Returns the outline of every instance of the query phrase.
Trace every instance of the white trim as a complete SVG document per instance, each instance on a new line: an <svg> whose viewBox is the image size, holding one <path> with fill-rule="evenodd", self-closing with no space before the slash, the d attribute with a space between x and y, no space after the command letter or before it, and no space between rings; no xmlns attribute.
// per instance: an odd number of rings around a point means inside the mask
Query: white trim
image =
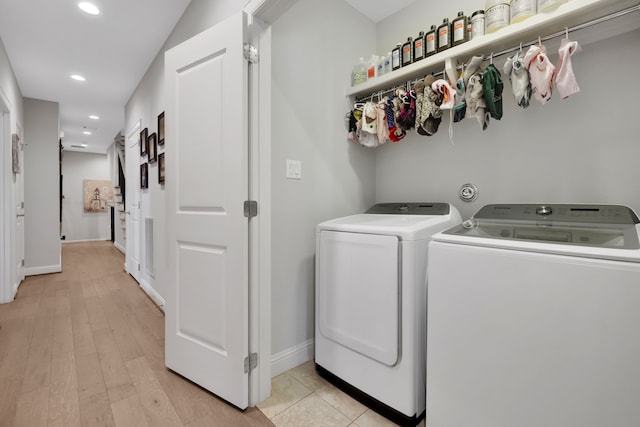
<svg viewBox="0 0 640 427"><path fill-rule="evenodd" d="M155 289L144 280L141 280L140 284L140 288L145 292L158 307L158 308L164 312L165 300Z"/></svg>
<svg viewBox="0 0 640 427"><path fill-rule="evenodd" d="M313 359L315 352L315 340L312 338L300 344L273 355L271 361L271 370L273 377L281 374L300 365Z"/></svg>
<svg viewBox="0 0 640 427"><path fill-rule="evenodd" d="M101 242L110 241L110 239L108 238L98 238L96 239L87 239L69 240L65 240L61 241L62 246L63 245L71 243L93 242Z"/></svg>
<svg viewBox="0 0 640 427"><path fill-rule="evenodd" d="M58 273L62 272L62 264L56 265L25 268L24 270L25 272L25 276L41 275L43 274Z"/></svg>
<svg viewBox="0 0 640 427"><path fill-rule="evenodd" d="M126 248L121 245L117 242L114 242L114 247L120 251L122 253L126 255Z"/></svg>

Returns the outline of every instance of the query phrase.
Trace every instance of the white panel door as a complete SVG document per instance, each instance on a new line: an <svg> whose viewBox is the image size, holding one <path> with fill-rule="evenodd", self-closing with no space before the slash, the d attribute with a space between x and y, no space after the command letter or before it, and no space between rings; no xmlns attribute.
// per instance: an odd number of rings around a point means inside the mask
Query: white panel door
<svg viewBox="0 0 640 427"><path fill-rule="evenodd" d="M141 236L140 207L141 192L140 185L140 126L139 124L127 134L126 148L126 200L126 262L125 264L126 270L136 281L140 282L140 240Z"/></svg>
<svg viewBox="0 0 640 427"><path fill-rule="evenodd" d="M245 371L244 360L248 353L248 221L243 212L243 203L248 197L248 65L243 56L243 45L246 35L246 15L241 13L190 39L165 54L166 108L166 182L167 262L162 277L167 289L166 302L165 362L168 367L240 408L248 406L248 375Z"/></svg>

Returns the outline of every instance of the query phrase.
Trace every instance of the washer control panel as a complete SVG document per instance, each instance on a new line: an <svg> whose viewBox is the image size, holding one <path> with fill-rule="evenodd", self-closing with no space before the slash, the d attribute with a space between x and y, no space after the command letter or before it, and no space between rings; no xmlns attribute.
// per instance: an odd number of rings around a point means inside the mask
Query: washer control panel
<svg viewBox="0 0 640 427"><path fill-rule="evenodd" d="M474 215L475 219L520 221L541 222L574 222L594 224L605 224L628 225L640 223L638 217L633 210L625 206L617 205L595 205L561 204L542 204L538 205L528 204L493 204L484 206Z"/></svg>

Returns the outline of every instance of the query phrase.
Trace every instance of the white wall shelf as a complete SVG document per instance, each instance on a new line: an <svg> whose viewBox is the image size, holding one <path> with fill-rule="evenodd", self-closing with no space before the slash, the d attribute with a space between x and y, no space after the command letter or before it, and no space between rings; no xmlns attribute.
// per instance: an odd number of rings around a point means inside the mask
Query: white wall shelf
<svg viewBox="0 0 640 427"><path fill-rule="evenodd" d="M349 88L344 95L348 97L361 98L424 76L429 73L439 72L443 71L445 60L451 58L466 61L475 55L495 53L518 46L521 43L527 43L536 39L562 30L568 27L572 27L640 4L639 0L571 0L550 13L540 13L518 23L510 25L491 34L488 34L449 49L356 86ZM635 19L631 25L637 25L640 19Z"/></svg>

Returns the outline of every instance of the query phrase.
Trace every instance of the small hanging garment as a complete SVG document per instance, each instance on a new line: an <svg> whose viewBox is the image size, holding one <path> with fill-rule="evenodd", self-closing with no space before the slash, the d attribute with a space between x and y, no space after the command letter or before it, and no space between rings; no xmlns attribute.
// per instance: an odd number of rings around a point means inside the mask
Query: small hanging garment
<svg viewBox="0 0 640 427"><path fill-rule="evenodd" d="M364 104L362 118L360 121L362 130L359 137L360 144L366 147L377 147L379 143L377 135L377 111L376 105L370 101Z"/></svg>
<svg viewBox="0 0 640 427"><path fill-rule="evenodd" d="M430 136L436 133L441 122L442 112L438 105L439 97L437 93L432 90L432 85L435 80L434 75L428 75L423 79L424 93L422 105L421 121L416 128L418 133L426 136Z"/></svg>
<svg viewBox="0 0 640 427"><path fill-rule="evenodd" d="M456 90L452 88L448 81L442 79L438 79L433 82L431 86L432 90L438 95L438 99L442 99L440 105L440 109L453 109L455 105L455 100Z"/></svg>
<svg viewBox="0 0 640 427"><path fill-rule="evenodd" d="M483 96L486 104L486 108L493 119L500 120L503 114L502 101L503 84L502 77L498 69L491 63L485 69L483 73L482 83L483 85Z"/></svg>
<svg viewBox="0 0 640 427"><path fill-rule="evenodd" d="M456 104L454 107L454 114L453 121L458 122L465 118L466 112L467 107L465 97L466 87L465 89L464 76L462 75L457 79L456 86Z"/></svg>
<svg viewBox="0 0 640 427"><path fill-rule="evenodd" d="M376 121L377 123L377 135L379 144L382 145L388 141L389 132L388 123L386 113L386 97L376 105L376 109L377 117Z"/></svg>
<svg viewBox="0 0 640 427"><path fill-rule="evenodd" d="M359 142L359 138L360 130L359 123L362 115L362 111L355 108L349 112L347 116L348 122L348 140L352 142Z"/></svg>
<svg viewBox="0 0 640 427"><path fill-rule="evenodd" d="M557 69L557 73L555 78L556 88L562 99L565 99L574 94L580 91L579 87L574 74L570 57L576 52L580 52L581 48L576 41L571 41L567 38L562 38L559 50L559 57Z"/></svg>
<svg viewBox="0 0 640 427"><path fill-rule="evenodd" d="M524 63L524 52L517 52L505 62L503 69L504 74L508 75L511 83L513 95L516 102L521 108L527 108L530 104L531 90L531 86L529 73Z"/></svg>
<svg viewBox="0 0 640 427"><path fill-rule="evenodd" d="M553 83L555 72L555 67L550 61L546 54L546 48L540 44L540 46L532 45L525 55L524 60L530 75L531 87L534 97L544 105L551 99L553 88Z"/></svg>
<svg viewBox="0 0 640 427"><path fill-rule="evenodd" d="M387 98L386 113L388 129L388 138L393 142L398 142L404 138L407 134L402 130L397 128L395 121L394 96L390 96Z"/></svg>
<svg viewBox="0 0 640 427"><path fill-rule="evenodd" d="M467 107L467 117L475 117L478 121L483 131L488 127L491 115L486 110L486 103L484 97L484 92L482 80L482 72L477 72L470 76L467 82L466 92L465 95Z"/></svg>

